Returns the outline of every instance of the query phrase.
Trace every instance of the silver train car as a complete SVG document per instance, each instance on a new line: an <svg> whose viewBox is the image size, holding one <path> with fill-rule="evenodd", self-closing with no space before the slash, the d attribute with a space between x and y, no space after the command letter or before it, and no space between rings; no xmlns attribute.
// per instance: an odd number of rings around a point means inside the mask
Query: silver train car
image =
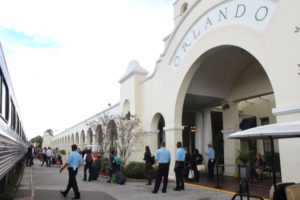
<svg viewBox="0 0 300 200"><path fill-rule="evenodd" d="M11 81L4 56L1 43L0 44L0 187L6 186L11 179L15 171L16 166L22 158L26 155L28 146L29 144L26 137L17 103Z"/></svg>

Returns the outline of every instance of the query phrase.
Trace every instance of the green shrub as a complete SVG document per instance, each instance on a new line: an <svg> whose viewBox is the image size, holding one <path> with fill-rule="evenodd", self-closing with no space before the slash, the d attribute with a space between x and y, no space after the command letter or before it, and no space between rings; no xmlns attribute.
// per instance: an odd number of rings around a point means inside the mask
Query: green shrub
<svg viewBox="0 0 300 200"><path fill-rule="evenodd" d="M65 150L60 150L60 154L62 155L66 155L66 154Z"/></svg>
<svg viewBox="0 0 300 200"><path fill-rule="evenodd" d="M123 172L124 172L125 176L130 177L128 178L141 179L145 179L145 163L141 162L130 162L125 168ZM152 178L154 178L156 173L153 167L152 166L151 174Z"/></svg>
<svg viewBox="0 0 300 200"><path fill-rule="evenodd" d="M110 159L108 158L101 158L101 166L100 171L104 173L109 174L110 168Z"/></svg>
<svg viewBox="0 0 300 200"><path fill-rule="evenodd" d="M102 162L101 159L98 158L94 160L94 165L97 166L98 170L101 171Z"/></svg>

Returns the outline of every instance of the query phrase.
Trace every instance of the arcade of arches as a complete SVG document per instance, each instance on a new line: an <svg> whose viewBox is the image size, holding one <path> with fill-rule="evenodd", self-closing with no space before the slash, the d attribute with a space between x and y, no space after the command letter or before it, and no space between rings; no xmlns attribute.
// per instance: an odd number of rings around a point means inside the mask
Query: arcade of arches
<svg viewBox="0 0 300 200"><path fill-rule="evenodd" d="M52 142L53 146L57 147L57 148L66 150L66 151L68 155L71 151L70 146L73 144L77 144L80 149L82 149L86 148L91 149L95 152L103 152L108 149L116 149L116 145L117 133L116 126L113 120L110 120L106 129L107 130L103 130L101 124L98 124L95 129L94 131L92 127L87 127L87 130L82 130L79 135L78 131L77 133L66 136L61 136L59 139L54 142ZM105 136L107 136L108 142L104 144ZM104 131L106 131L106 134L104 134Z"/></svg>

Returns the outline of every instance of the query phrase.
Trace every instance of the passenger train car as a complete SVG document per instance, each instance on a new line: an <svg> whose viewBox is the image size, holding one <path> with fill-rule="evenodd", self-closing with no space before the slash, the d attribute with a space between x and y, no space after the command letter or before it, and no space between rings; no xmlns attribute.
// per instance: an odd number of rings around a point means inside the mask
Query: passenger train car
<svg viewBox="0 0 300 200"><path fill-rule="evenodd" d="M10 180L15 172L15 168L18 163L25 155L27 151L28 143L25 133L23 129L23 125L14 92L4 56L1 43L0 44L0 187L3 188Z"/></svg>

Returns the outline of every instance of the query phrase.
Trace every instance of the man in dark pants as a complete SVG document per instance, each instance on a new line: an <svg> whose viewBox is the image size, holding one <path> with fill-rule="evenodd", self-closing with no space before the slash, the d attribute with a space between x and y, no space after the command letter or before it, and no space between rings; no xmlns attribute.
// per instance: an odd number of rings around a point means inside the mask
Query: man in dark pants
<svg viewBox="0 0 300 200"><path fill-rule="evenodd" d="M108 178L107 183L111 183L112 175L113 174L118 172L119 171L119 167L115 161L114 159L115 155L115 154L114 150L111 150L110 155L110 165L109 180Z"/></svg>
<svg viewBox="0 0 300 200"><path fill-rule="evenodd" d="M74 143L71 147L72 147L72 152L69 156L67 160L63 166L60 170L60 174L62 172L64 168L68 166L69 176L68 186L67 187L65 191L62 191L60 192L65 198L72 187L75 194L75 196L71 199L80 199L80 193L78 189L76 178L77 172L78 172L78 168L82 165L83 161L81 156L77 151L77 147Z"/></svg>
<svg viewBox="0 0 300 200"><path fill-rule="evenodd" d="M31 167L31 166L33 162L32 159L33 161L32 152L32 146L31 144L28 148L27 155L26 165L29 167Z"/></svg>
<svg viewBox="0 0 300 200"><path fill-rule="evenodd" d="M212 179L214 176L214 172L215 158L215 154L214 149L213 149L211 144L208 144L208 150L207 154L208 160L208 178Z"/></svg>
<svg viewBox="0 0 300 200"><path fill-rule="evenodd" d="M161 144L161 148L158 150L157 151L155 157L155 169L157 172L157 174L154 189L152 192L154 194L158 192L161 182L163 176L164 177L164 181L162 191L164 193L166 193L167 186L168 182L168 178L169 168L171 157L169 150L168 151L165 147L165 142L162 142Z"/></svg>
<svg viewBox="0 0 300 200"><path fill-rule="evenodd" d="M177 142L177 148L178 148L176 152L176 158L175 165L174 169L176 177L176 187L172 190L177 191L184 190L184 180L183 176L184 168L184 164L186 152L185 151L182 147L182 143L181 142Z"/></svg>
<svg viewBox="0 0 300 200"><path fill-rule="evenodd" d="M86 181L87 174L86 172L88 168L89 171L89 176L88 181L91 181L92 177L92 170L93 158L91 154L91 150L90 149L86 151L83 161L85 162L84 169L84 176L83 180Z"/></svg>

